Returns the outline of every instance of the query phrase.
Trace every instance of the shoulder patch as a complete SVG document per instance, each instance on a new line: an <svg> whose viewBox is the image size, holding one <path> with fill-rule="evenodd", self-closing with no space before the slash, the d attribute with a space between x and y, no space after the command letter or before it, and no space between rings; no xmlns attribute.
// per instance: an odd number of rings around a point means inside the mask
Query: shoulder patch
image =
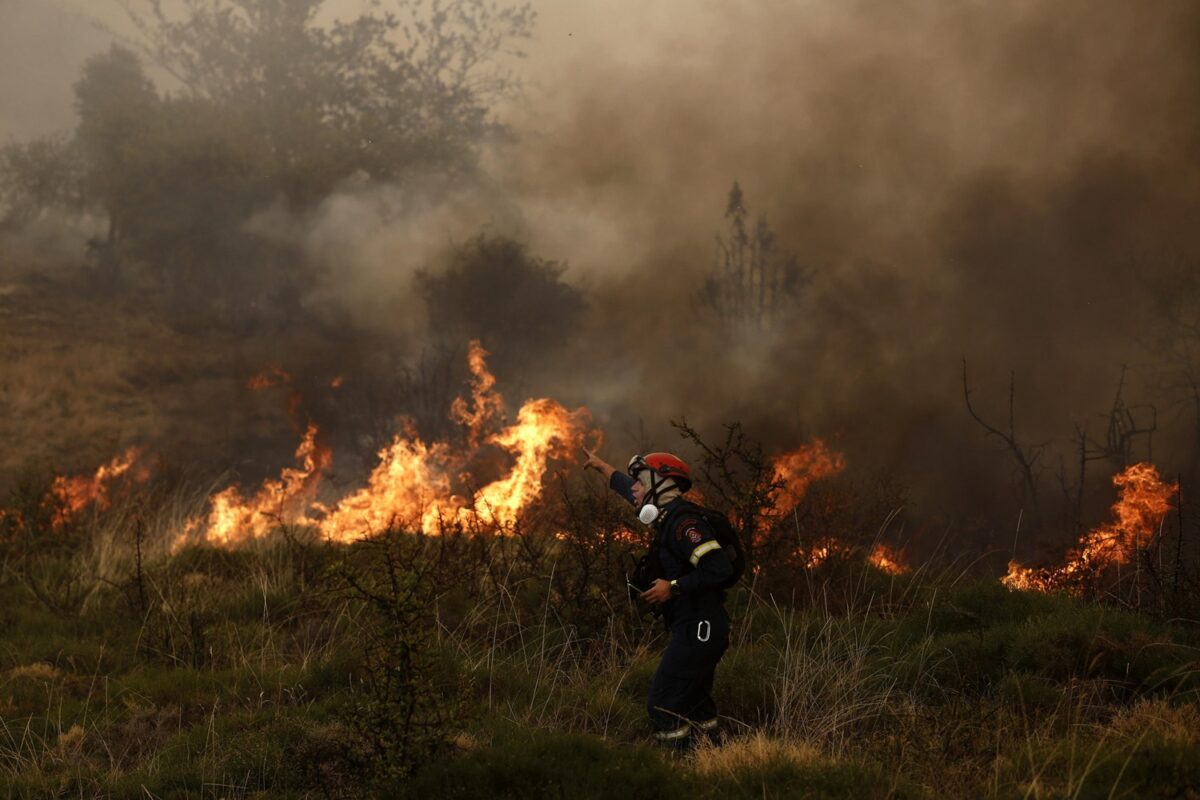
<svg viewBox="0 0 1200 800"><path fill-rule="evenodd" d="M693 517L682 519L675 527L675 537L678 541L682 541L686 540L695 543L699 541L702 536L696 527L698 523L697 519Z"/></svg>
<svg viewBox="0 0 1200 800"><path fill-rule="evenodd" d="M704 533L700 526L700 521L696 518L690 517L681 521L678 527L678 536L681 541L687 541L694 545L702 541L704 537Z"/></svg>

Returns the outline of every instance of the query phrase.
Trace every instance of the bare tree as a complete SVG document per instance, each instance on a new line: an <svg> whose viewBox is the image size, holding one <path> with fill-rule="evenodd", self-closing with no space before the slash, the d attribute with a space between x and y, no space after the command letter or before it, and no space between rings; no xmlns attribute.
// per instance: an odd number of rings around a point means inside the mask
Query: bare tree
<svg viewBox="0 0 1200 800"><path fill-rule="evenodd" d="M1008 407L1007 430L1001 429L983 419L975 409L971 401L971 391L968 380L967 363L964 356L962 366L962 379L966 406L970 415L986 432L989 437L999 440L1012 457L1023 497L1029 502L1035 519L1040 519L1040 511L1036 473L1036 467L1045 450L1045 444L1022 445L1017 436L1015 424L1015 373L1010 372Z"/></svg>
<svg viewBox="0 0 1200 800"><path fill-rule="evenodd" d="M1128 368L1123 365L1111 407L1105 417L1106 432L1104 441L1096 441L1091 438L1085 425L1076 424L1072 440L1076 457L1077 475L1073 483L1068 477L1065 459L1060 456L1057 478L1066 504L1067 514L1064 518L1065 526L1076 533L1081 532L1084 496L1089 463L1097 461L1108 461L1116 471L1122 471L1134 461L1137 442L1144 436L1146 459L1153 459L1153 435L1157 428L1157 410L1153 404L1128 404L1123 398Z"/></svg>
<svg viewBox="0 0 1200 800"><path fill-rule="evenodd" d="M698 292L701 305L711 310L728 329L736 333L751 334L764 331L776 324L786 308L796 300L803 287L810 278L810 272L800 266L794 254L777 252L776 237L763 217L759 217L752 230L748 225L748 209L740 185L735 181L728 196L725 218L729 221L730 229L727 237L717 236L717 251L714 270Z"/></svg>
<svg viewBox="0 0 1200 800"><path fill-rule="evenodd" d="M1200 470L1200 301L1200 272L1195 261L1182 258L1159 259L1139 272L1154 306L1156 323L1143 344L1152 356L1156 374L1156 387L1161 393L1164 413L1190 416L1192 431L1186 474L1194 477Z"/></svg>
<svg viewBox="0 0 1200 800"><path fill-rule="evenodd" d="M706 490L713 493L710 502L719 509L730 513L732 521L740 531L742 544L746 551L747 563L754 564L754 533L760 529L773 506L773 495L783 486L775 474L771 460L764 454L761 444L748 436L740 423L725 424L725 439L718 444L709 444L684 418L670 423L680 434L698 448L700 457L697 466L698 475Z"/></svg>

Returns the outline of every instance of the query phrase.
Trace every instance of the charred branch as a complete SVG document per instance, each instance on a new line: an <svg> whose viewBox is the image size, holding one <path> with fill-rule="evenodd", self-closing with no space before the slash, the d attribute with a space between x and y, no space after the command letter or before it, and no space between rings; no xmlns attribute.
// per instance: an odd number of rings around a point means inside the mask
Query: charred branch
<svg viewBox="0 0 1200 800"><path fill-rule="evenodd" d="M971 390L968 379L967 364L964 356L962 364L962 378L965 404L970 415L985 431L987 436L999 440L1015 462L1015 466L1023 492L1031 503L1036 517L1040 517L1037 485L1035 468L1045 449L1045 444L1023 445L1019 442L1015 427L1015 373L1010 371L1007 430L1002 430L987 422L975 409L971 401Z"/></svg>

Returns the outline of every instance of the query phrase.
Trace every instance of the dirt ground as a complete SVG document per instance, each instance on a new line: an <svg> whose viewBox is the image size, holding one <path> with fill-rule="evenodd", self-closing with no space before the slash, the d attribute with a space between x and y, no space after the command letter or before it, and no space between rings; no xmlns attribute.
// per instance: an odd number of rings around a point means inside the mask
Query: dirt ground
<svg viewBox="0 0 1200 800"><path fill-rule="evenodd" d="M0 282L0 490L9 486L25 470L34 468L66 473L89 470L129 447L139 445L162 464L200 474L242 468L255 472L252 453L278 451L277 459L287 460L293 436L286 412L286 390L251 391L245 383L272 361L281 343L212 332L181 332L170 325L161 309L136 295L102 300L46 278Z"/></svg>

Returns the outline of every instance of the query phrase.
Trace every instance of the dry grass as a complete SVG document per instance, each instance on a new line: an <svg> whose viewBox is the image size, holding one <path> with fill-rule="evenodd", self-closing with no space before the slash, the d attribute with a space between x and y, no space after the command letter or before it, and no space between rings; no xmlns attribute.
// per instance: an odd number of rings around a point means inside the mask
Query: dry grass
<svg viewBox="0 0 1200 800"><path fill-rule="evenodd" d="M294 345L293 336L242 336L205 330L185 333L172 328L164 312L151 300L132 295L107 304L54 286L10 284L0 298L0 440L20 444L0 450L0 489L12 483L31 463L67 474L91 470L132 445L142 445L175 468L212 473L234 462L231 452L249 439L279 441L278 458L288 458L293 436L280 392L250 392L245 381Z"/></svg>
<svg viewBox="0 0 1200 800"><path fill-rule="evenodd" d="M1107 728L1119 739L1136 741L1148 736L1157 736L1169 741L1173 741L1195 746L1200 744L1200 707L1194 704L1183 704L1160 698L1143 698L1130 707L1119 710Z"/></svg>
<svg viewBox="0 0 1200 800"><path fill-rule="evenodd" d="M695 754L694 769L700 775L706 777L733 777L748 771L757 771L780 766L806 767L821 763L826 758L818 747L800 740L772 736L765 732L759 731L746 736L733 739L719 746L705 742L698 746Z"/></svg>
<svg viewBox="0 0 1200 800"><path fill-rule="evenodd" d="M40 662L15 667L6 672L6 681L25 679L47 683L51 683L61 678L62 674L60 670L51 664Z"/></svg>

